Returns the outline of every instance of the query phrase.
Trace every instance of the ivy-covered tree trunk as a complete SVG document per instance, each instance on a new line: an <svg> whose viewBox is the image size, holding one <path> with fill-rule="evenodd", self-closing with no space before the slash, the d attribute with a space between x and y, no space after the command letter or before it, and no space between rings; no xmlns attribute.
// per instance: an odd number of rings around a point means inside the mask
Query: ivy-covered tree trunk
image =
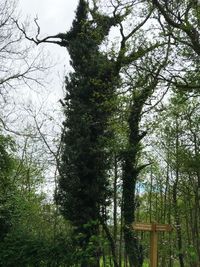
<svg viewBox="0 0 200 267"><path fill-rule="evenodd" d="M141 109L143 105L134 101L134 104L132 104L128 122L130 131L129 134L129 146L124 154L123 173L123 196L124 204L123 208L124 216L124 232L125 246L129 259L129 263L131 267L141 267L143 263L143 255L142 248L138 241L133 229L132 225L135 221L136 202L135 197L135 191L138 173L137 162L137 156L140 149L140 141L142 137L139 134L139 125L141 113Z"/></svg>
<svg viewBox="0 0 200 267"><path fill-rule="evenodd" d="M124 233L125 245L126 251L128 255L130 267L142 267L143 263L143 251L142 247L139 242L136 235L133 230L133 226L132 226L135 221L135 214L137 207L137 202L135 197L136 187L138 176L141 170L147 166L145 165L138 165L138 160L141 149L141 141L147 133L144 131L140 131L140 124L142 115L142 111L147 100L152 94L158 82L157 77L161 70L164 65L161 64L155 74L154 78L148 83L143 86L139 92L133 93L132 100L130 104L130 108L128 120L129 133L128 140L128 146L123 156L123 202L124 224Z"/></svg>
<svg viewBox="0 0 200 267"><path fill-rule="evenodd" d="M59 183L59 191L57 195L57 200L65 217L70 220L75 228L75 242L78 248L76 255L82 267L93 267L99 266L100 251L98 238L99 234L100 213L101 207L107 205L106 202L109 197L108 181L107 172L109 168L109 159L107 149L107 142L112 137L111 133L108 129L108 121L112 112L112 102L118 76L113 73L113 64L103 53L99 51L99 47L106 35L108 35L110 27L114 24L114 20L106 16L98 15L97 19L94 21L88 19L88 7L85 1L81 0L77 10L76 19L74 20L72 29L66 34L65 39L66 45L71 57L71 64L74 70L66 80L65 114L66 118L64 123L65 129L62 140L63 145L62 158L61 175Z"/></svg>

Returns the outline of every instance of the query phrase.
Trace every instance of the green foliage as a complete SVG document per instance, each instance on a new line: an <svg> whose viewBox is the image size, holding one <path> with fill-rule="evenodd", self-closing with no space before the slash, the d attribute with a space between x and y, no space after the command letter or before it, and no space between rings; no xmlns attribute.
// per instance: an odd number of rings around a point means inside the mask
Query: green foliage
<svg viewBox="0 0 200 267"><path fill-rule="evenodd" d="M99 46L108 34L110 28L115 22L108 17L95 13L96 19L92 21L88 19L88 7L85 1L80 1L77 11L76 16L71 29L66 35L68 42L67 48L71 57L71 64L74 70L66 80L65 114L66 118L64 124L65 130L62 140L63 146L62 157L61 176L59 180L59 191L56 197L57 203L59 203L62 213L75 227L75 234L79 236L77 242L79 254L84 260L91 262L99 249L98 242L94 242L94 237L98 236L99 219L101 207L107 205L107 200L109 196L109 184L107 172L110 164L108 150L108 144L112 134L109 128L109 119L114 107L111 103L114 103L114 92L118 79L112 62L99 50Z"/></svg>
<svg viewBox="0 0 200 267"><path fill-rule="evenodd" d="M14 208L12 204L9 200L9 199L13 198L13 189L14 187L12 183L11 176L13 171L14 165L14 160L10 154L8 150L12 150L14 144L11 138L0 135L0 240L2 240L11 227L11 219Z"/></svg>
<svg viewBox="0 0 200 267"><path fill-rule="evenodd" d="M14 156L15 147L14 142L11 138L0 135L0 267L15 267L56 266L73 266L75 262L72 249L72 240L69 225L58 215L55 207L51 204L45 204L46 200L42 193L36 192L38 183L41 183L43 179L41 172L37 167L37 164L28 165Z"/></svg>
<svg viewBox="0 0 200 267"><path fill-rule="evenodd" d="M9 153L9 150L13 150L14 148L14 143L12 139L8 136L7 137L2 135L0 135L0 174L2 179L4 177L2 177L5 173L5 175L9 175L13 168L14 161L13 160Z"/></svg>
<svg viewBox="0 0 200 267"><path fill-rule="evenodd" d="M145 181L142 196L140 199L141 203L140 208L140 217L143 221L148 220L163 223L169 223L174 225L174 231L169 235L160 236L160 266L171 264L175 266L180 266L180 257L182 257L186 266L194 266L198 265L198 259L199 255L198 246L199 235L197 230L199 223L199 192L198 188L199 178L199 122L199 97L191 97L190 93L175 92L171 97L166 105L159 114L159 118L157 126L154 130L156 135L152 138L152 142L154 150L151 150L151 154L146 155L153 164L146 169L141 179L141 182ZM163 239L167 242L162 247Z"/></svg>
<svg viewBox="0 0 200 267"><path fill-rule="evenodd" d="M48 237L40 236L21 231L14 231L5 238L4 242L0 243L0 266L5 267L9 267L14 266L18 267L25 266L23 267L38 266L64 266L62 265L73 266L75 263L75 259L73 256L72 246L71 239L67 236L63 235L63 233L55 237L55 240Z"/></svg>

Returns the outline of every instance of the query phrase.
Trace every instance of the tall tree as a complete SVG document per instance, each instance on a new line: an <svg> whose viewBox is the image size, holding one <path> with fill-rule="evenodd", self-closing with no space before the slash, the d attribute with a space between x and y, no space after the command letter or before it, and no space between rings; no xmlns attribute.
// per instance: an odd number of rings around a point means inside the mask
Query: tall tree
<svg viewBox="0 0 200 267"><path fill-rule="evenodd" d="M59 192L57 196L57 200L65 217L70 220L76 228L75 233L81 235L78 241L81 248L84 252L81 266L98 266L99 256L97 235L99 227L100 215L104 215L102 209L106 204L109 191L108 187L107 172L109 168L109 163L108 154L106 150L106 143L111 134L108 130L108 121L109 117L112 113L112 106L111 101L113 101L115 88L118 80L118 76L112 62L103 53L99 51L99 46L108 34L111 26L115 25L115 20L106 16L98 16L95 21L88 20L88 7L85 1L80 1L72 28L66 35L66 39L68 43L67 47L71 57L71 64L74 70L66 80L66 85L65 110L66 120L64 124L65 128L63 135L63 145L61 175L59 182Z"/></svg>
<svg viewBox="0 0 200 267"><path fill-rule="evenodd" d="M132 14L135 3L115 1L112 4L112 17L100 13L94 1L92 10L85 1L80 0L77 11L71 30L67 33L63 33L39 39L40 30L38 25L38 34L35 39L28 37L24 29L17 24L26 37L37 44L44 43L54 43L67 48L71 57L71 63L74 70L66 80L66 87L67 93L64 104L66 117L65 126L65 131L63 135L63 147L62 168L57 199L65 216L74 224L77 233L81 233L79 243L84 250L89 252L87 259L82 261L83 266L90 264L98 265L98 260L92 264L89 259L92 255L98 257L98 249L91 250L88 246L98 233L98 222L104 214L104 209L99 209L104 206L108 193L108 186L107 171L109 167L107 143L111 136L108 127L108 122L113 110L113 101L120 74L123 68L140 59L155 49L163 45L159 42L146 42L142 41L138 43L134 41L141 36L139 32L151 16L152 12L149 8L128 32L125 26L127 17ZM135 212L134 198L135 191L132 181L136 182L137 174L134 169L130 174L127 167L124 176L124 206L126 217L124 228L125 237L126 248L131 266L141 266L142 262L139 258L140 251L134 237L131 233L131 224L134 220L134 216L127 215ZM148 81L145 89L132 99L134 104L131 108L129 121L130 131L130 146L126 152L125 162L132 168L135 163L138 145L142 137L139 131L139 125L142 109L145 101L152 92L157 82L156 78ZM108 34L111 27L118 25L121 37L115 53L106 53L102 48L103 41ZM156 67L154 74L161 69ZM140 5L142 1L135 1ZM131 249L130 242L135 249ZM137 45L131 45L132 41ZM130 230L127 236L127 229Z"/></svg>
<svg viewBox="0 0 200 267"><path fill-rule="evenodd" d="M138 267L142 266L143 260L142 248L138 242L136 237L132 229L132 225L135 220L137 207L136 190L136 185L138 181L138 177L140 173L148 164L140 164L139 158L141 151L141 143L142 139L146 136L147 132L140 129L140 125L142 118L144 109L146 103L155 91L159 82L159 76L161 72L165 67L167 63L168 57L168 51L165 57L160 59L160 64L154 63L151 61L152 65L149 69L146 66L146 70L142 70L141 76L137 77L132 77L129 81L130 83L129 88L131 92L131 97L129 106L128 119L128 142L127 146L124 151L122 156L123 162L122 166L123 174L123 197L124 205L123 209L124 213L124 222L125 226L124 233L125 242L127 251L130 256L130 266L134 266ZM141 63L147 66L151 56L148 55Z"/></svg>

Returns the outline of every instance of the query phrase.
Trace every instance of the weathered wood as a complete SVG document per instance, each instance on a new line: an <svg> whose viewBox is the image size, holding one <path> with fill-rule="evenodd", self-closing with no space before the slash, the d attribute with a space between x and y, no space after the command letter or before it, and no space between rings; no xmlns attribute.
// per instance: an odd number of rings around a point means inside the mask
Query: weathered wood
<svg viewBox="0 0 200 267"><path fill-rule="evenodd" d="M133 224L133 228L134 230L147 231L152 231L152 224L148 223L150 224L146 223L148 224L140 223L135 223Z"/></svg>
<svg viewBox="0 0 200 267"><path fill-rule="evenodd" d="M149 231L151 235L150 238L150 267L157 267L158 253L158 232L169 232L173 230L172 226L167 224L146 223L145 223L135 223L132 225L134 230L143 231Z"/></svg>
<svg viewBox="0 0 200 267"><path fill-rule="evenodd" d="M133 228L134 230L147 231L159 231L163 232L164 231L168 232L172 231L172 229L171 225L165 224L161 224L145 223L135 223L133 224ZM153 228L154 227L156 228Z"/></svg>
<svg viewBox="0 0 200 267"><path fill-rule="evenodd" d="M158 233L156 231L152 231L150 235L150 267L157 267L157 263L158 253L157 254L158 248Z"/></svg>

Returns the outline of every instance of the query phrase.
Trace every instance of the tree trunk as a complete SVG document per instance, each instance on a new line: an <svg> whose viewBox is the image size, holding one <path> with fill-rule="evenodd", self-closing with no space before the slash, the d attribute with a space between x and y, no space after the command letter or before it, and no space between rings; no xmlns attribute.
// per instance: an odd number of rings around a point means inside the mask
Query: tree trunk
<svg viewBox="0 0 200 267"><path fill-rule="evenodd" d="M123 235L123 197L122 195L121 202L121 206L120 213L121 211L120 218L120 233L119 248L119 267L123 266L122 265L122 257L123 253L122 249Z"/></svg>
<svg viewBox="0 0 200 267"><path fill-rule="evenodd" d="M135 220L135 197L136 175L136 171L133 166L131 161L127 158L124 164L123 185L123 189L124 209L123 207L124 215L124 236L126 253L127 253L129 260L130 267L141 267L143 262L142 249L138 242L137 238L134 232L133 231L132 225Z"/></svg>
<svg viewBox="0 0 200 267"><path fill-rule="evenodd" d="M114 176L113 191L114 191L113 194L113 224L114 222L113 229L113 238L116 245L117 239L117 187L118 173L117 158L115 154L114 159Z"/></svg>
<svg viewBox="0 0 200 267"><path fill-rule="evenodd" d="M146 134L146 132L139 132L139 126L141 119L141 115L143 107L146 101L151 94L157 83L154 80L149 87L144 87L141 91L137 96L133 96L132 102L130 108L129 119L128 117L129 133L128 139L129 141L128 146L123 155L123 163L122 167L123 175L123 199L124 203L123 207L124 221L124 235L126 254L127 252L130 267L142 267L143 263L143 255L142 246L140 245L135 233L134 234L132 225L135 221L135 213L137 206L135 197L135 193L137 180L138 175L145 166L138 166L138 155L141 150L140 143L143 138Z"/></svg>
<svg viewBox="0 0 200 267"><path fill-rule="evenodd" d="M177 118L176 120L176 163L175 176L175 180L173 186L173 196L174 210L174 214L176 226L177 239L178 251L179 249L178 255L180 267L184 267L184 259L182 241L182 235L180 221L180 216L178 207L177 194L177 190L179 179L179 128Z"/></svg>
<svg viewBox="0 0 200 267"><path fill-rule="evenodd" d="M137 162L137 156L140 149L140 141L141 139L139 135L139 131L140 113L142 108L141 101L139 104L135 101L131 107L131 111L129 117L129 127L130 131L129 138L129 146L124 154L124 162L122 167L123 169L123 199L124 203L123 207L124 221L124 233L125 249L128 256L129 262L130 267L142 267L143 261L143 257L142 248L139 244L138 240L133 230L132 224L134 223L135 219L136 204L135 201L136 185L138 173Z"/></svg>

